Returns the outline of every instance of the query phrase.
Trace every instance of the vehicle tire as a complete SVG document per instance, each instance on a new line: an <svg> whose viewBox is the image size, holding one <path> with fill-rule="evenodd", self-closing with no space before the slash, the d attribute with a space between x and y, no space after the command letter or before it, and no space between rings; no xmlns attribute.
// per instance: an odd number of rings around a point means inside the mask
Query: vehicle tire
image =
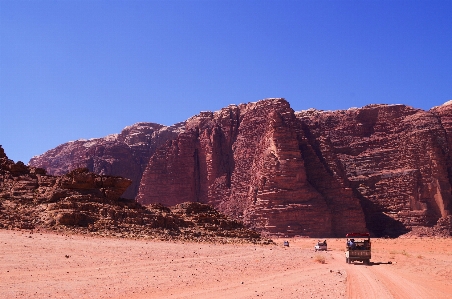
<svg viewBox="0 0 452 299"><path fill-rule="evenodd" d="M349 264L350 262L349 258L346 258L346 263Z"/></svg>

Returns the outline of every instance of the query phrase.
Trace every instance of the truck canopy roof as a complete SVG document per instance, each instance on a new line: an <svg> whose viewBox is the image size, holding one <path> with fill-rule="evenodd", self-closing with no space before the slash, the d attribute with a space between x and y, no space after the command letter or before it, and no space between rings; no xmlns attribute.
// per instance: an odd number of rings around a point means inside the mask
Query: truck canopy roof
<svg viewBox="0 0 452 299"><path fill-rule="evenodd" d="M370 234L368 233L350 233L346 234L347 239L349 237L370 237Z"/></svg>

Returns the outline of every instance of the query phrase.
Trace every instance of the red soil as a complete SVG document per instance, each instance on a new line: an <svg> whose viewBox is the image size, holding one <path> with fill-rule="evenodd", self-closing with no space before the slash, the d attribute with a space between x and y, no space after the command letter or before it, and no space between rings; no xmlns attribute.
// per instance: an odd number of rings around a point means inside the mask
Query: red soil
<svg viewBox="0 0 452 299"><path fill-rule="evenodd" d="M263 298L449 298L452 293L452 239L373 239L372 265L346 264L343 251L344 239L327 239L329 250L325 252L314 252L315 239L288 239L290 246L285 248L282 243L287 239L275 239L276 245L225 245L202 243L163 242L90 237L23 231L0 230L0 298L7 298Z"/></svg>

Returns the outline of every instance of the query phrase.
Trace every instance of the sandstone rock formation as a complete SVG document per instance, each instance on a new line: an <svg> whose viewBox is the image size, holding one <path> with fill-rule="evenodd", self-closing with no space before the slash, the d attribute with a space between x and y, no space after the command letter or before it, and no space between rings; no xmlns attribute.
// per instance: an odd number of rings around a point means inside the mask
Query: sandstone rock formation
<svg viewBox="0 0 452 299"><path fill-rule="evenodd" d="M117 201L129 186L132 182L127 179L119 177L97 175L83 168L74 170L62 176L55 176L47 175L45 170L41 168L29 167L20 162L16 163L8 159L2 147L0 145L0 197L3 209L9 208L10 211L19 210L18 207L23 205L25 210L23 214L32 218L34 217L33 213L28 210L39 204L44 204L47 211L52 206L66 202L66 211L58 215L56 221L62 224L81 225L85 226L90 222L90 218L87 214L83 213L83 209L78 209L77 205L88 202L94 202L101 203ZM35 226L35 221L39 222L44 219L35 219L31 222L24 219L20 214L16 222L9 212L8 214L3 211L1 215L5 214L14 224L20 228L26 228ZM46 213L50 217L52 213Z"/></svg>
<svg viewBox="0 0 452 299"><path fill-rule="evenodd" d="M15 229L50 230L106 236L113 236L133 238L157 238L163 240L177 239L181 240L222 242L227 243L248 242L270 244L270 240L262 239L258 232L245 228L243 224L221 214L210 206L197 203L183 203L171 208L156 204L145 207L133 200L124 199L120 197L131 184L131 180L120 177L97 175L84 168L76 169L62 176L47 175L44 169L26 166L21 162L15 163L7 158L2 147L0 145L0 228Z"/></svg>
<svg viewBox="0 0 452 299"><path fill-rule="evenodd" d="M153 154L143 175L137 200L143 203L160 202L169 206L186 201L208 203L258 229L274 234L320 236L343 236L346 232L368 230L378 236L397 236L417 227L432 228L439 225L450 234L451 194L449 133L451 126L444 128L443 123L450 122L451 111L447 105L428 112L401 105L370 105L362 108L343 111L318 111L313 109L295 113L284 99L268 99L255 103L232 105L216 112L204 112L186 121L186 131Z"/></svg>
<svg viewBox="0 0 452 299"><path fill-rule="evenodd" d="M445 131L439 118L432 113L402 105L370 105L362 108L328 112L311 110L297 113L297 117L309 134L316 151L332 174L354 190L355 195L360 199L366 218L367 227L376 235L396 236L418 226L433 227L451 214L451 187L448 169L450 152Z"/></svg>
<svg viewBox="0 0 452 299"><path fill-rule="evenodd" d="M289 104L284 99L270 99L254 103L230 106L214 113L205 112L186 121L186 130L153 155L143 176L137 201L144 203L159 202L170 205L185 201L208 203L258 229L274 234L320 236L329 236L342 235L351 230L365 230L366 226L363 212L358 199L353 195L352 191L334 178L315 157L315 152L306 139L302 128ZM317 182L319 190L309 181L305 155L313 161L308 161L314 168L313 175L324 182ZM322 189L321 184L329 184Z"/></svg>
<svg viewBox="0 0 452 299"><path fill-rule="evenodd" d="M185 121L183 129L178 125L171 130L152 125L152 134L137 134L136 141L123 141L132 134L125 131L118 137L109 137L88 141L78 141L50 151L31 161L30 165L40 165L54 173L61 170L65 173L74 166L85 166L101 174L121 174L140 183L136 199L142 204L159 203L170 206L186 202L196 202L208 204L256 229L272 234L309 236L313 237L342 236L347 232L368 230L376 236L398 236L415 230L424 235L450 235L452 228L452 105L448 103L425 111L402 105L374 105L338 111L321 111L313 109L294 112L287 101L277 98L245 104L232 105L215 112L203 112ZM153 143L160 130L171 131L166 139ZM141 154L130 154L132 148L140 144ZM130 161L141 156L139 163ZM147 131L136 128L137 133Z"/></svg>
<svg viewBox="0 0 452 299"><path fill-rule="evenodd" d="M48 151L41 155L34 157L29 161L29 165L33 167L45 168L50 175L62 175L67 173L72 170L79 168L87 168L91 171L97 174L104 175L121 176L132 180L132 184L124 194L124 198L132 199L136 196L141 177L150 157L155 151L159 147L168 140L173 139L183 130L184 125L181 123L169 127L152 123L145 123L141 122L124 128L120 134L114 134L101 138L97 138L86 140L79 140L66 143Z"/></svg>

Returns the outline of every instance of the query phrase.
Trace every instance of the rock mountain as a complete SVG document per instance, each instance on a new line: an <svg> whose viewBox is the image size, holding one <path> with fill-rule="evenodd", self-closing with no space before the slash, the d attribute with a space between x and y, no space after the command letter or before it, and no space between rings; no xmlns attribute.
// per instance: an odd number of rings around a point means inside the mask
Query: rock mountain
<svg viewBox="0 0 452 299"><path fill-rule="evenodd" d="M27 229L33 231L47 230L68 233L86 234L106 237L137 238L167 240L187 240L199 242L248 243L272 244L271 240L261 239L261 233L245 228L243 224L220 213L209 205L198 203L182 203L170 208L156 204L144 206L133 200L121 198L121 196L131 183L129 179L118 177L94 174L85 168L75 169L66 174L59 176L48 175L44 169L26 166L20 161L16 163L8 158L0 145L0 229Z"/></svg>
<svg viewBox="0 0 452 299"><path fill-rule="evenodd" d="M169 127L153 123L138 123L124 128L120 134L114 134L101 138L95 138L87 140L80 140L68 142L48 151L42 155L34 157L29 161L29 166L44 168L49 174L57 176L65 174L74 169L79 168L87 168L91 171L101 175L121 176L132 180L132 185L125 191L123 198L134 199L137 193L142 174L147 165L149 158L156 150L168 140L177 137L178 133L183 131L184 124L180 123Z"/></svg>
<svg viewBox="0 0 452 299"><path fill-rule="evenodd" d="M208 204L256 229L275 235L323 237L344 236L346 232L367 230L378 236L398 236L411 231L421 235L450 235L452 224L452 105L448 103L426 111L403 105L374 105L337 111L321 111L313 109L297 112L293 111L286 99L274 98L251 103L229 106L215 112L202 112L183 123L170 127L146 123L142 123L126 128L120 134L98 139L66 143L31 160L30 166L46 168L50 174L63 174L73 168L83 166L99 174L119 175L133 180L135 185L127 194L143 204L160 203L170 206L189 201Z"/></svg>

